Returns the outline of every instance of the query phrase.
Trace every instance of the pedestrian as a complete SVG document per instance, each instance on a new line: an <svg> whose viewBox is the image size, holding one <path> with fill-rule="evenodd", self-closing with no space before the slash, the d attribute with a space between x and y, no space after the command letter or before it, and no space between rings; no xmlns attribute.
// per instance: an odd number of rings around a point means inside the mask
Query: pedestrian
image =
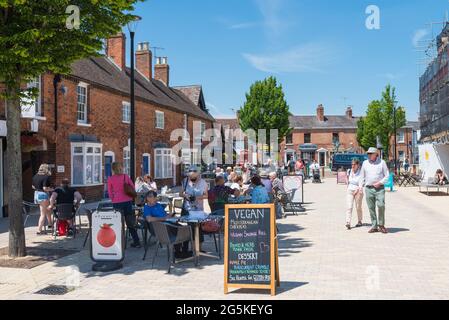
<svg viewBox="0 0 449 320"><path fill-rule="evenodd" d="M113 204L114 209L121 212L125 219L126 224L133 240L131 247L136 248L140 248L141 246L137 231L135 227L136 225L136 217L133 208L133 201L136 194L133 195L129 194L129 189L135 190L134 184L129 176L123 172L122 164L118 162L113 162L112 167L113 175L109 177L107 182L108 184L109 195ZM125 187L126 185L130 187Z"/></svg>
<svg viewBox="0 0 449 320"><path fill-rule="evenodd" d="M35 190L34 195L34 203L39 204L40 212L40 216L38 224L38 230L37 235L42 235L46 233L42 230L44 226L46 219L48 224L48 228L53 228L52 214L48 207L49 207L50 201L49 192L52 192L53 190L51 186L51 172L48 164L41 164L37 173L32 179L32 188Z"/></svg>
<svg viewBox="0 0 449 320"><path fill-rule="evenodd" d="M410 165L409 160L407 157L404 161L403 165L404 167L405 172L408 173Z"/></svg>
<svg viewBox="0 0 449 320"><path fill-rule="evenodd" d="M346 223L346 227L349 231L351 229L352 211L353 213L354 202L356 208L358 220L356 227L361 227L363 224L362 220L363 220L362 202L363 198L363 189L360 185L360 177L361 167L359 159L353 159L351 167L348 172L348 185L346 198L347 202Z"/></svg>
<svg viewBox="0 0 449 320"><path fill-rule="evenodd" d="M292 158L291 157L287 164L288 168L288 173L289 175L293 175L295 172L295 165L296 161Z"/></svg>
<svg viewBox="0 0 449 320"><path fill-rule="evenodd" d="M380 158L377 149L371 146L368 151L368 160L365 160L361 169L359 187L365 186L366 200L370 212L372 227L369 231L369 233L381 232L385 234L389 232L385 227L385 189L384 185L389 181L389 171L385 161ZM376 204L378 211L378 215L376 215Z"/></svg>

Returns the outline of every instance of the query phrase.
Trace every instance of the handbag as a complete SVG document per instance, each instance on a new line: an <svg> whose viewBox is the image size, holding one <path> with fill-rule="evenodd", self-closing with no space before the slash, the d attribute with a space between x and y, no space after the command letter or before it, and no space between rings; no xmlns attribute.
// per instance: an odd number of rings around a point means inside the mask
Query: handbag
<svg viewBox="0 0 449 320"><path fill-rule="evenodd" d="M217 233L219 232L221 227L219 223L215 220L208 220L206 221L201 223L201 230L206 233Z"/></svg>
<svg viewBox="0 0 449 320"><path fill-rule="evenodd" d="M124 183L123 187L125 194L134 199L135 197L136 199L137 194L135 190L131 185L126 182L126 175L124 175Z"/></svg>
<svg viewBox="0 0 449 320"><path fill-rule="evenodd" d="M181 216L185 216L189 214L188 210L186 208L186 200L184 196L182 206ZM185 192L188 184L188 178L186 178L185 181L183 188L184 193Z"/></svg>

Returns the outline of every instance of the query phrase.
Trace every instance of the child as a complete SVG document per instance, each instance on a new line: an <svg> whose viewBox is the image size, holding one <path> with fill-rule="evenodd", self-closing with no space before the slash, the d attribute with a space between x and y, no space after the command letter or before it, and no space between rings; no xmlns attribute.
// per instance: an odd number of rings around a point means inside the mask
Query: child
<svg viewBox="0 0 449 320"><path fill-rule="evenodd" d="M146 193L145 198L145 203L143 215L147 222L163 222L173 217L175 214L167 214L164 208L161 204L157 202L157 193L153 190ZM188 258L193 256L192 251L188 251L188 247L189 241L179 244L175 245L175 257L182 259ZM168 226L168 230L171 236L176 237L178 228ZM179 225L173 222L173 226L179 226Z"/></svg>

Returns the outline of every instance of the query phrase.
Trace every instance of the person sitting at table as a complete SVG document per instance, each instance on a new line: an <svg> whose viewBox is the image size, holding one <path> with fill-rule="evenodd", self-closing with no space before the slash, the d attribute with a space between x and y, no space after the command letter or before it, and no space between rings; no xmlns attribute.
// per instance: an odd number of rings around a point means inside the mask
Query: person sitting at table
<svg viewBox="0 0 449 320"><path fill-rule="evenodd" d="M61 181L61 185L52 192L50 199L50 204L47 210L51 210L55 208L57 204L73 204L73 210L76 210L79 206L82 200L82 195L75 189L70 187L69 179L65 178ZM75 231L73 230L72 225L72 221L67 220L68 228L68 235L73 235Z"/></svg>
<svg viewBox="0 0 449 320"><path fill-rule="evenodd" d="M145 199L145 203L143 213L145 220L150 223L150 228L152 227L150 222L164 222L168 219L173 218L174 214L167 214L164 208L161 204L157 202L157 192L153 190L146 192ZM194 254L190 251L188 249L189 242L188 241L181 244L175 245L175 258L182 259L190 257ZM169 226L168 231L172 236L176 237L177 233L177 228L170 228ZM171 223L174 225L178 225L177 223Z"/></svg>
<svg viewBox="0 0 449 320"><path fill-rule="evenodd" d="M274 193L275 195L278 191L282 192L285 192L283 185L283 182L277 177L277 173L276 172L272 172L270 173L269 174L269 178L271 182L273 195Z"/></svg>
<svg viewBox="0 0 449 320"><path fill-rule="evenodd" d="M212 215L213 213L224 209L225 204L229 202L228 201L229 196L233 195L237 198L240 194L239 190L229 187L225 185L225 181L223 176L219 176L215 178L215 185L208 193L208 200Z"/></svg>
<svg viewBox="0 0 449 320"><path fill-rule="evenodd" d="M144 176L144 180L149 187L151 191L152 190L157 191L157 185L155 181L152 177L151 175L147 174Z"/></svg>
<svg viewBox="0 0 449 320"><path fill-rule="evenodd" d="M145 193L149 191L150 191L150 186L145 182L144 178L143 178L139 176L139 177L136 178L135 185L135 191L138 193Z"/></svg>
<svg viewBox="0 0 449 320"><path fill-rule="evenodd" d="M234 179L232 185L230 187L231 189L235 189L240 191L240 193L243 189L243 177L239 175L237 175Z"/></svg>
<svg viewBox="0 0 449 320"><path fill-rule="evenodd" d="M250 190L251 202L253 204L263 204L270 203L270 198L264 184L262 183L261 178L257 175L256 175L251 178L251 186Z"/></svg>
<svg viewBox="0 0 449 320"><path fill-rule="evenodd" d="M441 169L438 169L436 172L434 180L434 183L438 185L444 185L449 184L448 179L444 173Z"/></svg>

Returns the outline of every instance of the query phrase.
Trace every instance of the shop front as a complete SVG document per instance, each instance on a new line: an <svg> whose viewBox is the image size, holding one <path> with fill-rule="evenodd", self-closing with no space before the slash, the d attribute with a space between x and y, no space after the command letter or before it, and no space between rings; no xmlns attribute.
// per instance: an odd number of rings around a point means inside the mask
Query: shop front
<svg viewBox="0 0 449 320"><path fill-rule="evenodd" d="M316 155L318 148L319 147L315 144L306 143L308 144L303 144L299 146L299 150L301 153L301 159L302 159L307 163L309 163L316 159Z"/></svg>

